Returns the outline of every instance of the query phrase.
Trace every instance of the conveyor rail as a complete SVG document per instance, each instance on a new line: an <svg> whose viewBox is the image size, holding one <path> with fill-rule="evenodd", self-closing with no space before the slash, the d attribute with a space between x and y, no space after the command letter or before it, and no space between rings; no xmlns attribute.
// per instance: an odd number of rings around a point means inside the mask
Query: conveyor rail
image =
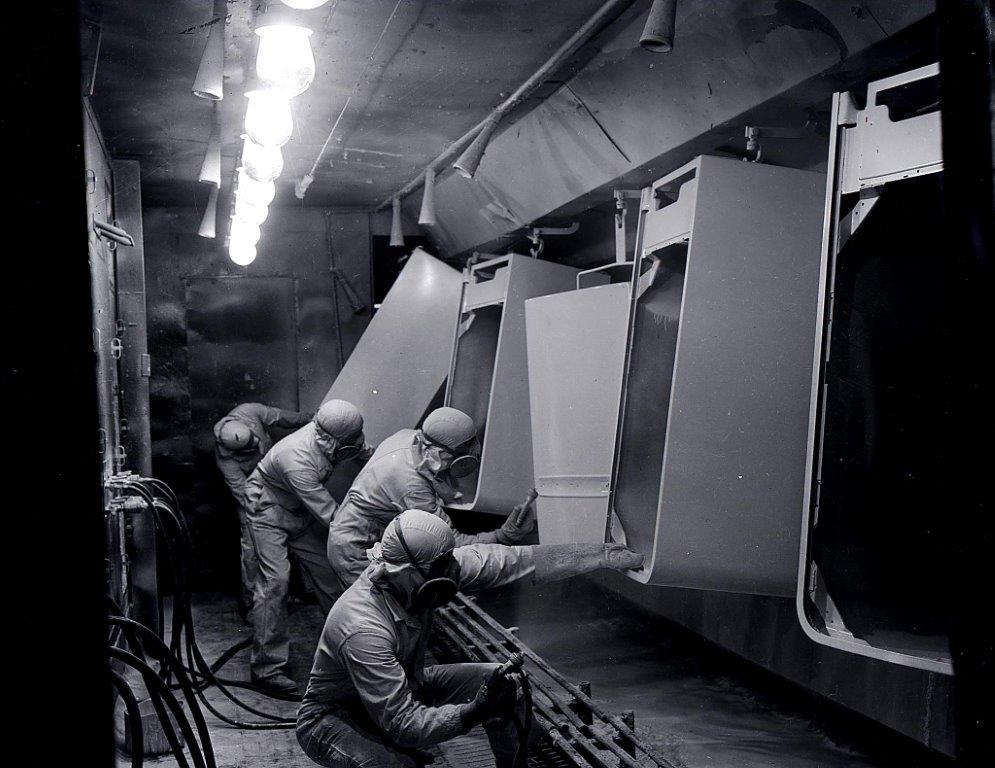
<svg viewBox="0 0 995 768"><path fill-rule="evenodd" d="M676 768L674 763L660 756L640 741L635 732L633 714L629 712L619 715L609 712L592 699L588 685L572 683L514 635L478 606L472 598L458 595L452 604L436 612L433 654L438 658L450 661L480 661L503 663L515 653L521 653L527 662L522 671L527 675L533 691L535 717L549 740L533 765L552 766L576 766L580 768Z"/></svg>

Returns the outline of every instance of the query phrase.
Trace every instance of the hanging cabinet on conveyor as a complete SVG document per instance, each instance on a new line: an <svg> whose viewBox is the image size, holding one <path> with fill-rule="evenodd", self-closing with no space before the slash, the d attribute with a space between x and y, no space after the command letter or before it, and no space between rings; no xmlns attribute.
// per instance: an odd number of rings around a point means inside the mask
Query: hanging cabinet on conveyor
<svg viewBox="0 0 995 768"><path fill-rule="evenodd" d="M653 184L643 195L644 214L630 317L628 361L625 369L611 501L616 520L615 535L646 556L645 567L631 577L648 584L787 596L795 590L799 548L798 504L804 489L806 435L819 279L819 246L825 178L823 174L703 155Z"/></svg>
<svg viewBox="0 0 995 768"><path fill-rule="evenodd" d="M949 635L953 564L949 561L956 514L950 514L944 467L943 411L944 367L939 363L944 320L941 129L937 64L869 83L863 109L854 100L863 94L837 93L833 101L821 270L818 352L813 371L801 566L797 588L798 616L807 634L817 642L851 652L932 671L950 673Z"/></svg>
<svg viewBox="0 0 995 768"><path fill-rule="evenodd" d="M516 254L509 254L469 265L464 275L464 283L445 403L469 414L476 424L482 449L479 470L458 483L463 498L449 506L454 509L506 515L522 500L535 481L533 472L525 316L525 301L530 298L569 290L575 283L577 269Z"/></svg>

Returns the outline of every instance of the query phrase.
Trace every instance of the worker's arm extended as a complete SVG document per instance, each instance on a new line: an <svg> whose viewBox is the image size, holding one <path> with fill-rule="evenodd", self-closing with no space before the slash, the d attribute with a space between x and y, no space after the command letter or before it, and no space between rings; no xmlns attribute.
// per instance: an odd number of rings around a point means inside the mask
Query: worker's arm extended
<svg viewBox="0 0 995 768"><path fill-rule="evenodd" d="M392 639L387 634L374 631L362 631L349 636L341 647L341 655L365 709L380 730L400 747L419 748L445 741L465 732L470 724L471 704L453 704L434 707L422 704L413 697L407 676L394 651Z"/></svg>
<svg viewBox="0 0 995 768"><path fill-rule="evenodd" d="M247 403L238 407L245 410L246 414L256 418L266 427L276 426L287 429L294 429L304 426L313 419L314 414L307 412L300 413L258 403Z"/></svg>
<svg viewBox="0 0 995 768"><path fill-rule="evenodd" d="M233 459L222 456L216 453L216 463L226 484L229 488L237 503L246 507L245 486L247 478L242 469Z"/></svg>
<svg viewBox="0 0 995 768"><path fill-rule="evenodd" d="M643 556L617 544L575 544L520 546L506 546L498 544L481 544L458 547L453 552L460 566L460 589L466 591L482 590L506 585L529 576L538 583L555 581L605 568L621 571L637 569L642 566Z"/></svg>
<svg viewBox="0 0 995 768"><path fill-rule="evenodd" d="M305 509L325 526L329 525L339 505L321 482L317 472L308 468L291 470L285 474L286 480Z"/></svg>

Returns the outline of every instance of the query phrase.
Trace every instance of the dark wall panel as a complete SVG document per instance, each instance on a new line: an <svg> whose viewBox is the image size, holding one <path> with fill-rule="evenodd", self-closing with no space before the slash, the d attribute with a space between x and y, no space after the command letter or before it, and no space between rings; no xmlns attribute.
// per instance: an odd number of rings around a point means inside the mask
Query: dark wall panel
<svg viewBox="0 0 995 768"><path fill-rule="evenodd" d="M149 343L152 365L150 388L154 472L180 492L202 548L199 565L208 582L234 583L237 576L237 527L231 501L210 458L213 419L245 399L274 400L277 405L314 411L370 319L369 216L361 213L330 212L323 209L273 209L264 225L256 261L247 268L234 265L213 241L196 235L202 210L191 208L146 208L144 212ZM348 280L360 308L355 313L340 280ZM212 360L211 347L220 345L228 350L222 361ZM233 286L231 293L206 290L213 279L216 287ZM329 270L333 263L342 279L337 281ZM281 307L278 318L273 315L273 306ZM272 354L279 348L279 364Z"/></svg>

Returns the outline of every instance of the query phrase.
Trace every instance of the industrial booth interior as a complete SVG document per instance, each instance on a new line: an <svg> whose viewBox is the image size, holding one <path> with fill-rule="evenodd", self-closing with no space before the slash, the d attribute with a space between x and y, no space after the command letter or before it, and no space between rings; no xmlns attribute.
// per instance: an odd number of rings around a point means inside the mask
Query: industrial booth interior
<svg viewBox="0 0 995 768"><path fill-rule="evenodd" d="M118 765L314 766L293 732L300 697L263 691L249 672L260 587L243 588L238 507L219 469L220 421L240 403L262 403L292 414L269 426L274 444L303 428L323 403L345 399L357 407L371 449L447 405L473 417L479 461L442 501L455 529L473 534L501 527L534 497L535 525L522 545L621 544L643 557L634 571L599 570L547 585L517 584L457 599L436 612L428 650L436 662L506 661L523 652L522 685L542 732L529 766L937 766L992 755L974 699L983 679L973 628L992 596L975 575L986 516L984 449L959 436L981 428L989 342L992 171L991 10L968 0L531 0L82 0L59 18L77 40L60 94L75 94L65 140L79 161L67 173L87 218L73 235L88 254L92 386L97 419L82 445L99 446L99 509L73 508L100 521L102 583L100 689L73 693L95 710ZM303 692L325 620L312 570L291 559L288 674ZM427 750L435 765L498 766L479 727ZM361 459L338 461L325 487L341 504L364 466Z"/></svg>

